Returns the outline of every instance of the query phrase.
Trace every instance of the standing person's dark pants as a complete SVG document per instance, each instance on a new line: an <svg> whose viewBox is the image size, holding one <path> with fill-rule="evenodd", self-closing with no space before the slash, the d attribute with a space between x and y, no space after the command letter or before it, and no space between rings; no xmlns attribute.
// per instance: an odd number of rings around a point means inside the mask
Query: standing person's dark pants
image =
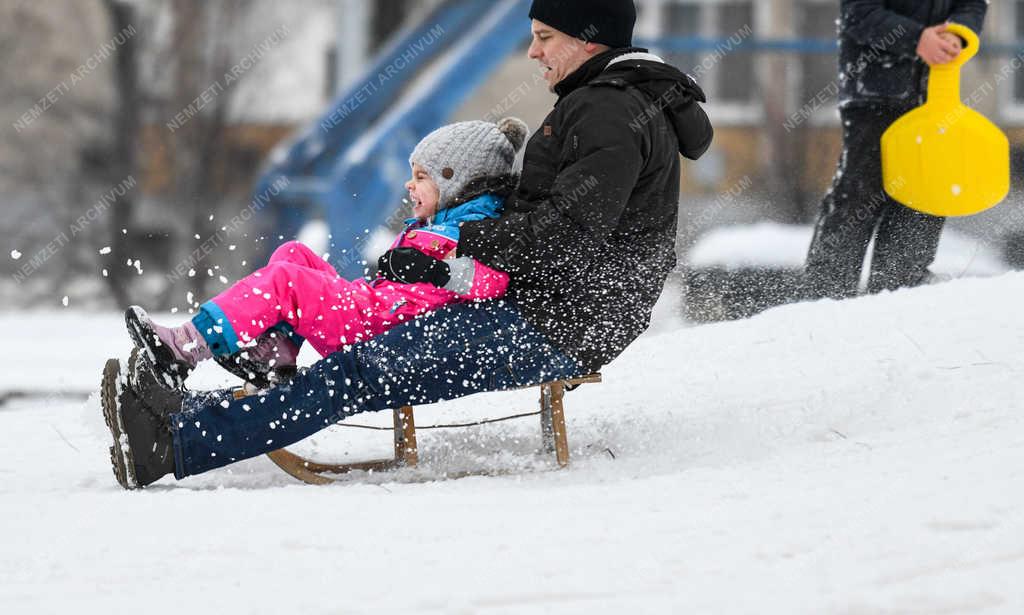
<svg viewBox="0 0 1024 615"><path fill-rule="evenodd" d="M921 284L929 277L928 269L935 257L944 219L916 212L891 199L883 188L880 141L885 129L914 106L856 105L841 109L844 149L831 188L823 200L806 264L806 281L810 297L846 298L857 294L866 252L873 235L875 240L868 286L871 293Z"/></svg>

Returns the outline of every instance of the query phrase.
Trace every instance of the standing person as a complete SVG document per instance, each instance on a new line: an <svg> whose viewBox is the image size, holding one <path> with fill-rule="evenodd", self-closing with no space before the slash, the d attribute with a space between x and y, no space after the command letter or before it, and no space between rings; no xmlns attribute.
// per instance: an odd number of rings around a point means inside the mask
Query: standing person
<svg viewBox="0 0 1024 615"><path fill-rule="evenodd" d="M713 129L699 104L705 96L691 78L631 43L636 14L632 0L535 0L531 9L533 39L528 54L542 66L545 78L558 99L554 109L528 143L520 183L500 219L464 223L457 256L469 256L511 276L506 299L450 305L331 355L266 393L235 401L227 390L202 395L172 390L167 396L148 391L151 371L123 380L119 361L110 360L104 371L103 406L116 441L121 435L135 454L123 486L135 489L172 472L179 479L292 444L352 414L438 401L595 372L617 356L648 326L652 310L673 265L680 181L680 154L694 160L709 148ZM406 265L413 271L428 261L412 254Z"/></svg>
<svg viewBox="0 0 1024 615"><path fill-rule="evenodd" d="M928 268L935 258L944 219L917 212L893 200L883 189L880 142L883 134L893 122L923 102L929 65L945 64L956 59L964 43L955 35L946 31L946 21L960 23L980 33L987 8L987 0L842 0L840 4L839 39L840 116L843 128L843 152L831 187L823 200L806 263L806 283L810 297L846 298L857 294L866 252L872 237L875 241L867 290L872 293L921 284L929 278Z"/></svg>

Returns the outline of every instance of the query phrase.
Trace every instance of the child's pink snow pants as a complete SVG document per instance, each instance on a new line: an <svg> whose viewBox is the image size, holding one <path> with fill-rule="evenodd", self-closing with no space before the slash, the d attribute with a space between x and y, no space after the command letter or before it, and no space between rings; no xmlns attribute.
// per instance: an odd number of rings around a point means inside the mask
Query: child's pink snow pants
<svg viewBox="0 0 1024 615"><path fill-rule="evenodd" d="M341 278L332 266L303 244L293 241L281 245L272 255L267 266L244 278L202 306L201 311L194 321L215 354L231 354L263 332L284 322L307 341L324 357L342 347L377 335L420 314L459 300L459 294L428 284L402 284L380 279L370 283L362 279L351 281Z"/></svg>

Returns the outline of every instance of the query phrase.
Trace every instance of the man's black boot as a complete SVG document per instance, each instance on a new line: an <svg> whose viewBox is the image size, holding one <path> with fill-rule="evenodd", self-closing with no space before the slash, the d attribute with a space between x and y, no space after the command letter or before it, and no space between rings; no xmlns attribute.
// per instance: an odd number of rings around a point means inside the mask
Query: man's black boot
<svg viewBox="0 0 1024 615"><path fill-rule="evenodd" d="M110 449L114 475L120 485L127 490L138 489L174 472L173 440L167 415L153 412L123 375L121 362L116 359L109 359L104 367L101 388L101 400L104 418L113 438L113 444Z"/></svg>
<svg viewBox="0 0 1024 615"><path fill-rule="evenodd" d="M142 402L144 406L157 416L165 417L171 414L181 412L185 387L177 384L172 380L168 378L155 366L146 353L138 348L133 348L126 367L126 381L128 386Z"/></svg>

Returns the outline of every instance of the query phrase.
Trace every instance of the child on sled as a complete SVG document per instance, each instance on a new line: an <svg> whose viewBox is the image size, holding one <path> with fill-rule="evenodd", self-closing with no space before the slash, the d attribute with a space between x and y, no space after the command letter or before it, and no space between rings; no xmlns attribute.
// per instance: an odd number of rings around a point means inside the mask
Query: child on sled
<svg viewBox="0 0 1024 615"><path fill-rule="evenodd" d="M461 122L442 127L421 140L409 158L413 177L406 183L413 214L386 254L380 256L378 277L372 281L343 279L329 264L302 243L291 241L277 248L266 265L200 306L198 313L189 321L173 328L157 324L138 306L128 308L125 321L134 343L149 358L152 368L169 386L178 387L201 360L215 358L223 367L257 386L266 386L293 373L299 349L305 340L323 357L351 344L371 338L407 320L454 302L502 297L508 285L507 275L466 257L455 258L462 222L499 217L505 198L514 190L513 162L528 133L525 123L509 117L496 124L482 121Z"/></svg>

